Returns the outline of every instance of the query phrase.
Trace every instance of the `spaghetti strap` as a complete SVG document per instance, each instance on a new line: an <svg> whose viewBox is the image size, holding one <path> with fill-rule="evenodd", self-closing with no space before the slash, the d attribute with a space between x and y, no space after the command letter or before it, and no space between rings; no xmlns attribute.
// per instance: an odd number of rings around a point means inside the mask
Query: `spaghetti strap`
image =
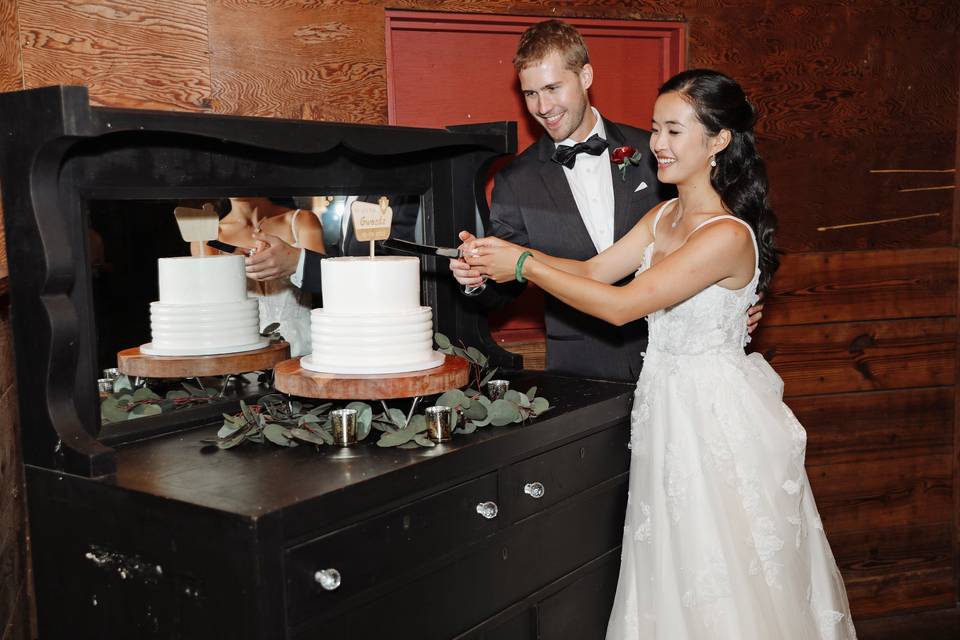
<svg viewBox="0 0 960 640"><path fill-rule="evenodd" d="M298 216L301 212L301 209L297 208L295 211L291 219L291 233L294 245L299 245L299 241L296 228L296 221Z"/></svg>
<svg viewBox="0 0 960 640"><path fill-rule="evenodd" d="M668 205L673 202L677 200L677 197L667 201L662 204L655 217L652 233L653 233L653 239L656 240L656 230L663 213Z"/></svg>
<svg viewBox="0 0 960 640"><path fill-rule="evenodd" d="M755 234L749 223L733 215L724 214L715 216L704 221L697 225L684 239L684 243L695 233L704 226L713 222L725 219L733 220L743 225L748 229L753 245L755 253L755 269L759 269L759 248Z"/></svg>

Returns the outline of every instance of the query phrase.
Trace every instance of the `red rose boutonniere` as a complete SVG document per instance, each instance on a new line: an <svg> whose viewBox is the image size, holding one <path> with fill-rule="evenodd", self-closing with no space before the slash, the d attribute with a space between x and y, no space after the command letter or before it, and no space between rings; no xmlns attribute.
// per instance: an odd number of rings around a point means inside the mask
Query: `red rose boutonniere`
<svg viewBox="0 0 960 640"><path fill-rule="evenodd" d="M617 165L621 172L622 181L626 179L626 171L628 166L639 166L642 153L638 151L634 148L629 146L621 146L612 150L611 155L611 162Z"/></svg>

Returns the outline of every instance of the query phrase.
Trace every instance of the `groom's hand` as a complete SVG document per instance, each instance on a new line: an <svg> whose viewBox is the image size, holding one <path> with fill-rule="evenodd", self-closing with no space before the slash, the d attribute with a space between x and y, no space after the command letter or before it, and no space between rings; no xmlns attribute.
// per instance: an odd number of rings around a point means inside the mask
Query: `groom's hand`
<svg viewBox="0 0 960 640"><path fill-rule="evenodd" d="M756 329L762 316L762 312L764 307L763 300L763 294L760 294L760 299L757 305L751 307L747 310L748 318L747 330L749 335Z"/></svg>
<svg viewBox="0 0 960 640"><path fill-rule="evenodd" d="M449 264L454 276L458 283L466 287L478 287L485 281L479 272L463 260L455 259L450 259ZM462 243L459 248L462 251L468 251L476 239L474 235L466 231L461 231L458 236Z"/></svg>
<svg viewBox="0 0 960 640"><path fill-rule="evenodd" d="M260 281L272 280L289 276L295 272L300 258L300 249L295 248L278 237L270 234L257 232L252 235L257 242L257 249L255 253L245 259L247 277Z"/></svg>

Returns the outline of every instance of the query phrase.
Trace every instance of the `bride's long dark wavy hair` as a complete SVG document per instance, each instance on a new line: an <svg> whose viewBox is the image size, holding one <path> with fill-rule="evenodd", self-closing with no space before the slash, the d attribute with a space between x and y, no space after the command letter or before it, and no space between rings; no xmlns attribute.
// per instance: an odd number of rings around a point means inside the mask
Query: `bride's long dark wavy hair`
<svg viewBox="0 0 960 640"><path fill-rule="evenodd" d="M725 128L731 133L731 140L727 147L715 156L716 165L711 171L711 183L727 209L752 227L758 240L760 277L757 289L761 292L766 292L779 265L778 251L773 240L778 221L768 202L768 184L766 168L756 149L753 128L757 113L737 82L722 73L707 69L691 69L675 75L660 87L658 96L675 91L691 104L699 120L712 137Z"/></svg>

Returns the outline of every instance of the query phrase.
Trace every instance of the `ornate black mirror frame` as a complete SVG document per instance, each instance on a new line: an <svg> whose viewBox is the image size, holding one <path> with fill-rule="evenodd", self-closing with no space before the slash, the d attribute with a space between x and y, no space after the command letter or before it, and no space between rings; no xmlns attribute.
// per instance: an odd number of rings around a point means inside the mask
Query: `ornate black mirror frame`
<svg viewBox="0 0 960 640"><path fill-rule="evenodd" d="M477 212L486 220L483 180L492 159L516 150L516 124L511 122L473 125L437 130L90 107L86 87L61 86L0 94L0 174L9 268L9 284L24 463L89 476L107 475L114 471L113 449L101 437L98 401L95 332L86 242L86 202L95 199L182 198L241 195L315 195L320 186L324 193L423 193L424 240L430 244L455 245L457 230L474 228ZM425 296L433 308L437 329L480 348L501 366L518 367L520 358L501 350L491 339L485 321L458 292L445 264L426 262ZM166 425L166 431L189 426Z"/></svg>

